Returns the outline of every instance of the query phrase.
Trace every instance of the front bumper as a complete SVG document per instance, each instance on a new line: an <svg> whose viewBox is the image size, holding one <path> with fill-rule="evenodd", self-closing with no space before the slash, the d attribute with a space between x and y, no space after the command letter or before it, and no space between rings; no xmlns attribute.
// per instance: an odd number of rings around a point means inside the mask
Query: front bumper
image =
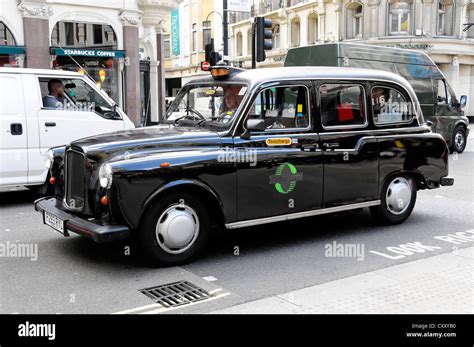
<svg viewBox="0 0 474 347"><path fill-rule="evenodd" d="M130 233L130 229L126 226L104 224L97 220L86 220L63 209L61 201L55 198L49 197L45 197L34 201L35 210L43 214L44 210L50 213L64 221L64 236L69 236L69 232L73 232L91 239L98 243L102 243L107 242L125 239L129 237Z"/></svg>

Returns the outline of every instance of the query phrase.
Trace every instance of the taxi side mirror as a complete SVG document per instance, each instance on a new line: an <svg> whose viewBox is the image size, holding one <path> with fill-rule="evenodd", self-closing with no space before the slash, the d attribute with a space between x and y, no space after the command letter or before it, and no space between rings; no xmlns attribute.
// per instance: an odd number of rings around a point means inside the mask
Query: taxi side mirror
<svg viewBox="0 0 474 347"><path fill-rule="evenodd" d="M467 96L465 95L461 95L460 98L460 100L459 104L460 108L464 108L466 106L467 102Z"/></svg>
<svg viewBox="0 0 474 347"><path fill-rule="evenodd" d="M252 131L264 131L266 130L266 126L264 120L262 119L248 119L246 123L246 126L247 130Z"/></svg>

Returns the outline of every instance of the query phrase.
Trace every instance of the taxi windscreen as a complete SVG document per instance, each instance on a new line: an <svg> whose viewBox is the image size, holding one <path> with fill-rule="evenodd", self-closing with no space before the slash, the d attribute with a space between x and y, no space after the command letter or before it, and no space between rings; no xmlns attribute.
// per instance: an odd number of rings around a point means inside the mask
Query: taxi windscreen
<svg viewBox="0 0 474 347"><path fill-rule="evenodd" d="M168 109L165 116L168 123L183 124L187 126L195 124L200 126L205 125L226 129L229 128L237 113L238 109L247 93L247 86L243 84L228 84L196 85L189 85L184 87L179 93L174 101Z"/></svg>

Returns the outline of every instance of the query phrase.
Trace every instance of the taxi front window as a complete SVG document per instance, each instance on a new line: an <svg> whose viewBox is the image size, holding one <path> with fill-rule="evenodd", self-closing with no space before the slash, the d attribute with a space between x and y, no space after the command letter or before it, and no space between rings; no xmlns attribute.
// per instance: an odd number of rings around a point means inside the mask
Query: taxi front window
<svg viewBox="0 0 474 347"><path fill-rule="evenodd" d="M179 93L174 101L168 109L165 116L167 123L174 123L177 125L184 125L188 126L193 125L219 127L217 128L227 129L235 118L238 109L247 93L247 86L243 84L227 84L197 85L193 85L185 86Z"/></svg>

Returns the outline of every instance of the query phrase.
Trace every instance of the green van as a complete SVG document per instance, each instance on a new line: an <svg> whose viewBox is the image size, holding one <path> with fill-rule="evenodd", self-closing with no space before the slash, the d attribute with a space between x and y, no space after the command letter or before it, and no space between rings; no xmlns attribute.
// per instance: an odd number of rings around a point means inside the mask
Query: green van
<svg viewBox="0 0 474 347"><path fill-rule="evenodd" d="M333 66L367 68L392 72L403 76L412 86L417 96L422 109L425 120L432 122L432 130L442 135L446 141L451 151L461 153L465 149L469 132L469 121L462 109L466 106L467 96L463 95L458 99L443 74L427 54L419 51L371 45L348 43L331 43L289 49L285 62L285 66Z"/></svg>

